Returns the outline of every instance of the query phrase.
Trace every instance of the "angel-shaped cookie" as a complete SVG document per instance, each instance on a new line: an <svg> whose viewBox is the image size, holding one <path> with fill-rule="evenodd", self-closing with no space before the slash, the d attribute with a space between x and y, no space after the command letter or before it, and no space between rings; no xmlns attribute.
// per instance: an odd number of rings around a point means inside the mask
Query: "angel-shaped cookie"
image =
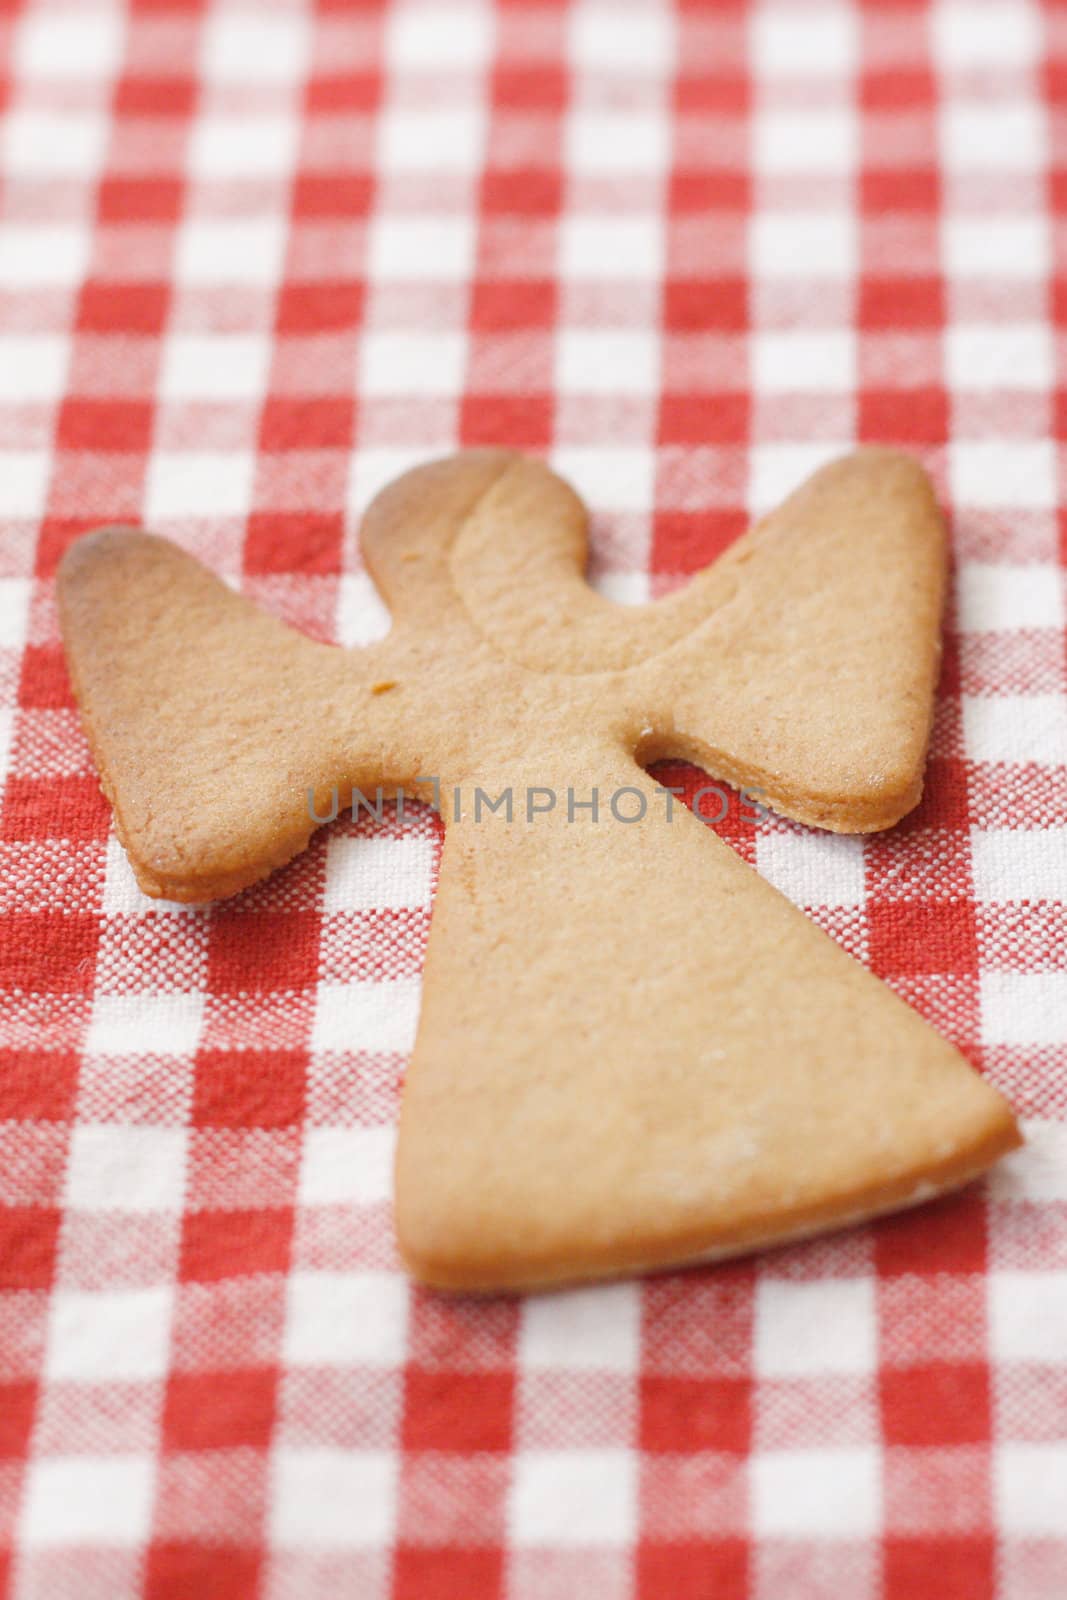
<svg viewBox="0 0 1067 1600"><path fill-rule="evenodd" d="M411 471L376 499L361 528L365 559L394 616L385 641L348 652L313 642L266 616L170 543L131 530L105 529L76 543L60 570L61 615L70 669L97 764L138 879L147 893L192 902L235 893L303 849L331 791L440 793L446 828L417 1039L405 1086L397 1154L396 1221L403 1258L423 1281L462 1290L528 1287L729 1255L894 1209L966 1182L1019 1141L1010 1108L956 1051L679 804L673 807L644 768L657 757L686 757L801 823L856 833L888 827L919 800L936 673L945 558L942 524L925 474L905 456L865 450L825 468L682 591L647 607L618 609L585 585L586 512L572 492L542 465L508 453L471 453Z"/></svg>

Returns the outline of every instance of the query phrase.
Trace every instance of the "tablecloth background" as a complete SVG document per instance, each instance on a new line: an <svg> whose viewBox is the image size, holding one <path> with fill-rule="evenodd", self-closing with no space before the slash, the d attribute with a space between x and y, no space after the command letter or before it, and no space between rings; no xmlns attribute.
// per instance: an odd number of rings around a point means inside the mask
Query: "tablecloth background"
<svg viewBox="0 0 1067 1600"><path fill-rule="evenodd" d="M21 1599L624 1600L1062 1600L1067 1594L1067 716L1063 565L1067 408L1067 9L1026 3L670 5L643 0L399 2L2 0L0 11L0 772L0 1589ZM389 1169L398 1087L413 1026L439 837L430 811L370 829L339 821L270 882L210 912L144 900L112 836L62 666L52 588L57 559L74 535L103 520L145 520L311 634L356 643L385 625L357 552L357 516L377 487L411 462L464 445L502 443L549 455L595 507L593 576L608 593L633 601L675 586L816 464L858 440L897 442L922 456L951 515L955 572L926 800L890 835L861 842L731 815L721 828L745 856L965 1050L1015 1102L1031 1141L983 1186L913 1214L747 1262L548 1298L454 1302L408 1287L390 1238Z"/></svg>

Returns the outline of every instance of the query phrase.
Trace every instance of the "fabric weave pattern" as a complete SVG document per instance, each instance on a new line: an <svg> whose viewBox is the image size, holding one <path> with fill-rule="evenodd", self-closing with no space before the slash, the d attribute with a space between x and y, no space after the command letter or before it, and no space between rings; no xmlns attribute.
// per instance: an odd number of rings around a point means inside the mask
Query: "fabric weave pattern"
<svg viewBox="0 0 1067 1600"><path fill-rule="evenodd" d="M24 1600L881 1600L1062 1600L1067 1593L1067 692L1063 499L1067 470L1067 10L1026 0L764 0L750 5L679 0L0 0L0 1593ZM1015 1103L1030 1141L982 1186L907 1215L741 1263L527 1300L452 1301L409 1287L393 1252L388 1195L398 1089L415 1020L440 836L432 813L332 824L293 865L229 904L188 910L142 898L112 833L66 679L55 616L54 570L71 538L100 522L136 521L172 537L274 612L318 637L354 644L379 636L386 619L358 556L357 518L377 488L412 463L465 445L503 444L547 455L594 508L593 580L622 601L663 593L705 563L812 468L858 441L901 444L926 462L952 520L954 578L926 799L900 827L865 842L731 814L719 827L742 854L954 1041Z"/></svg>

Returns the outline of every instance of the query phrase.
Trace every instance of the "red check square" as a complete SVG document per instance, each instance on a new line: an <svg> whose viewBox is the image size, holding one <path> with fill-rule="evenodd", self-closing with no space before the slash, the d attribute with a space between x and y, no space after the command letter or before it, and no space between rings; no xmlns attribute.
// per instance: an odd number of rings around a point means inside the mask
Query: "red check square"
<svg viewBox="0 0 1067 1600"><path fill-rule="evenodd" d="M286 1206L275 1209L236 1210L231 1211L205 1210L187 1214L184 1221L181 1248L180 1278L184 1282L214 1282L235 1277L284 1272L289 1266L293 1211Z"/></svg>

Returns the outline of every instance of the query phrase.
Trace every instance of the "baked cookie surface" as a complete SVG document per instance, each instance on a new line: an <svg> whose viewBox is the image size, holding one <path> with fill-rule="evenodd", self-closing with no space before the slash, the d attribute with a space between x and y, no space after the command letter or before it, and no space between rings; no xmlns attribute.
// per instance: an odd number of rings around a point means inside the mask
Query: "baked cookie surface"
<svg viewBox="0 0 1067 1600"><path fill-rule="evenodd" d="M942 524L926 476L905 456L866 450L824 469L681 592L645 608L615 608L584 584L586 513L571 491L541 465L506 453L474 453L414 470L379 496L362 525L364 557L394 616L389 637L361 651L318 645L263 614L171 544L131 530L106 529L72 546L59 575L61 618L72 678L117 828L146 893L195 902L235 893L302 850L334 790L441 795L446 831L417 1038L405 1088L397 1160L396 1224L404 1259L424 1281L458 1289L526 1287L726 1255L885 1211L967 1181L1019 1140L1009 1107L952 1048L755 873L685 807L671 806L643 767L661 756L687 757L796 820L844 832L888 827L919 800L936 681L945 558ZM470 815L478 791L498 804Z"/></svg>

